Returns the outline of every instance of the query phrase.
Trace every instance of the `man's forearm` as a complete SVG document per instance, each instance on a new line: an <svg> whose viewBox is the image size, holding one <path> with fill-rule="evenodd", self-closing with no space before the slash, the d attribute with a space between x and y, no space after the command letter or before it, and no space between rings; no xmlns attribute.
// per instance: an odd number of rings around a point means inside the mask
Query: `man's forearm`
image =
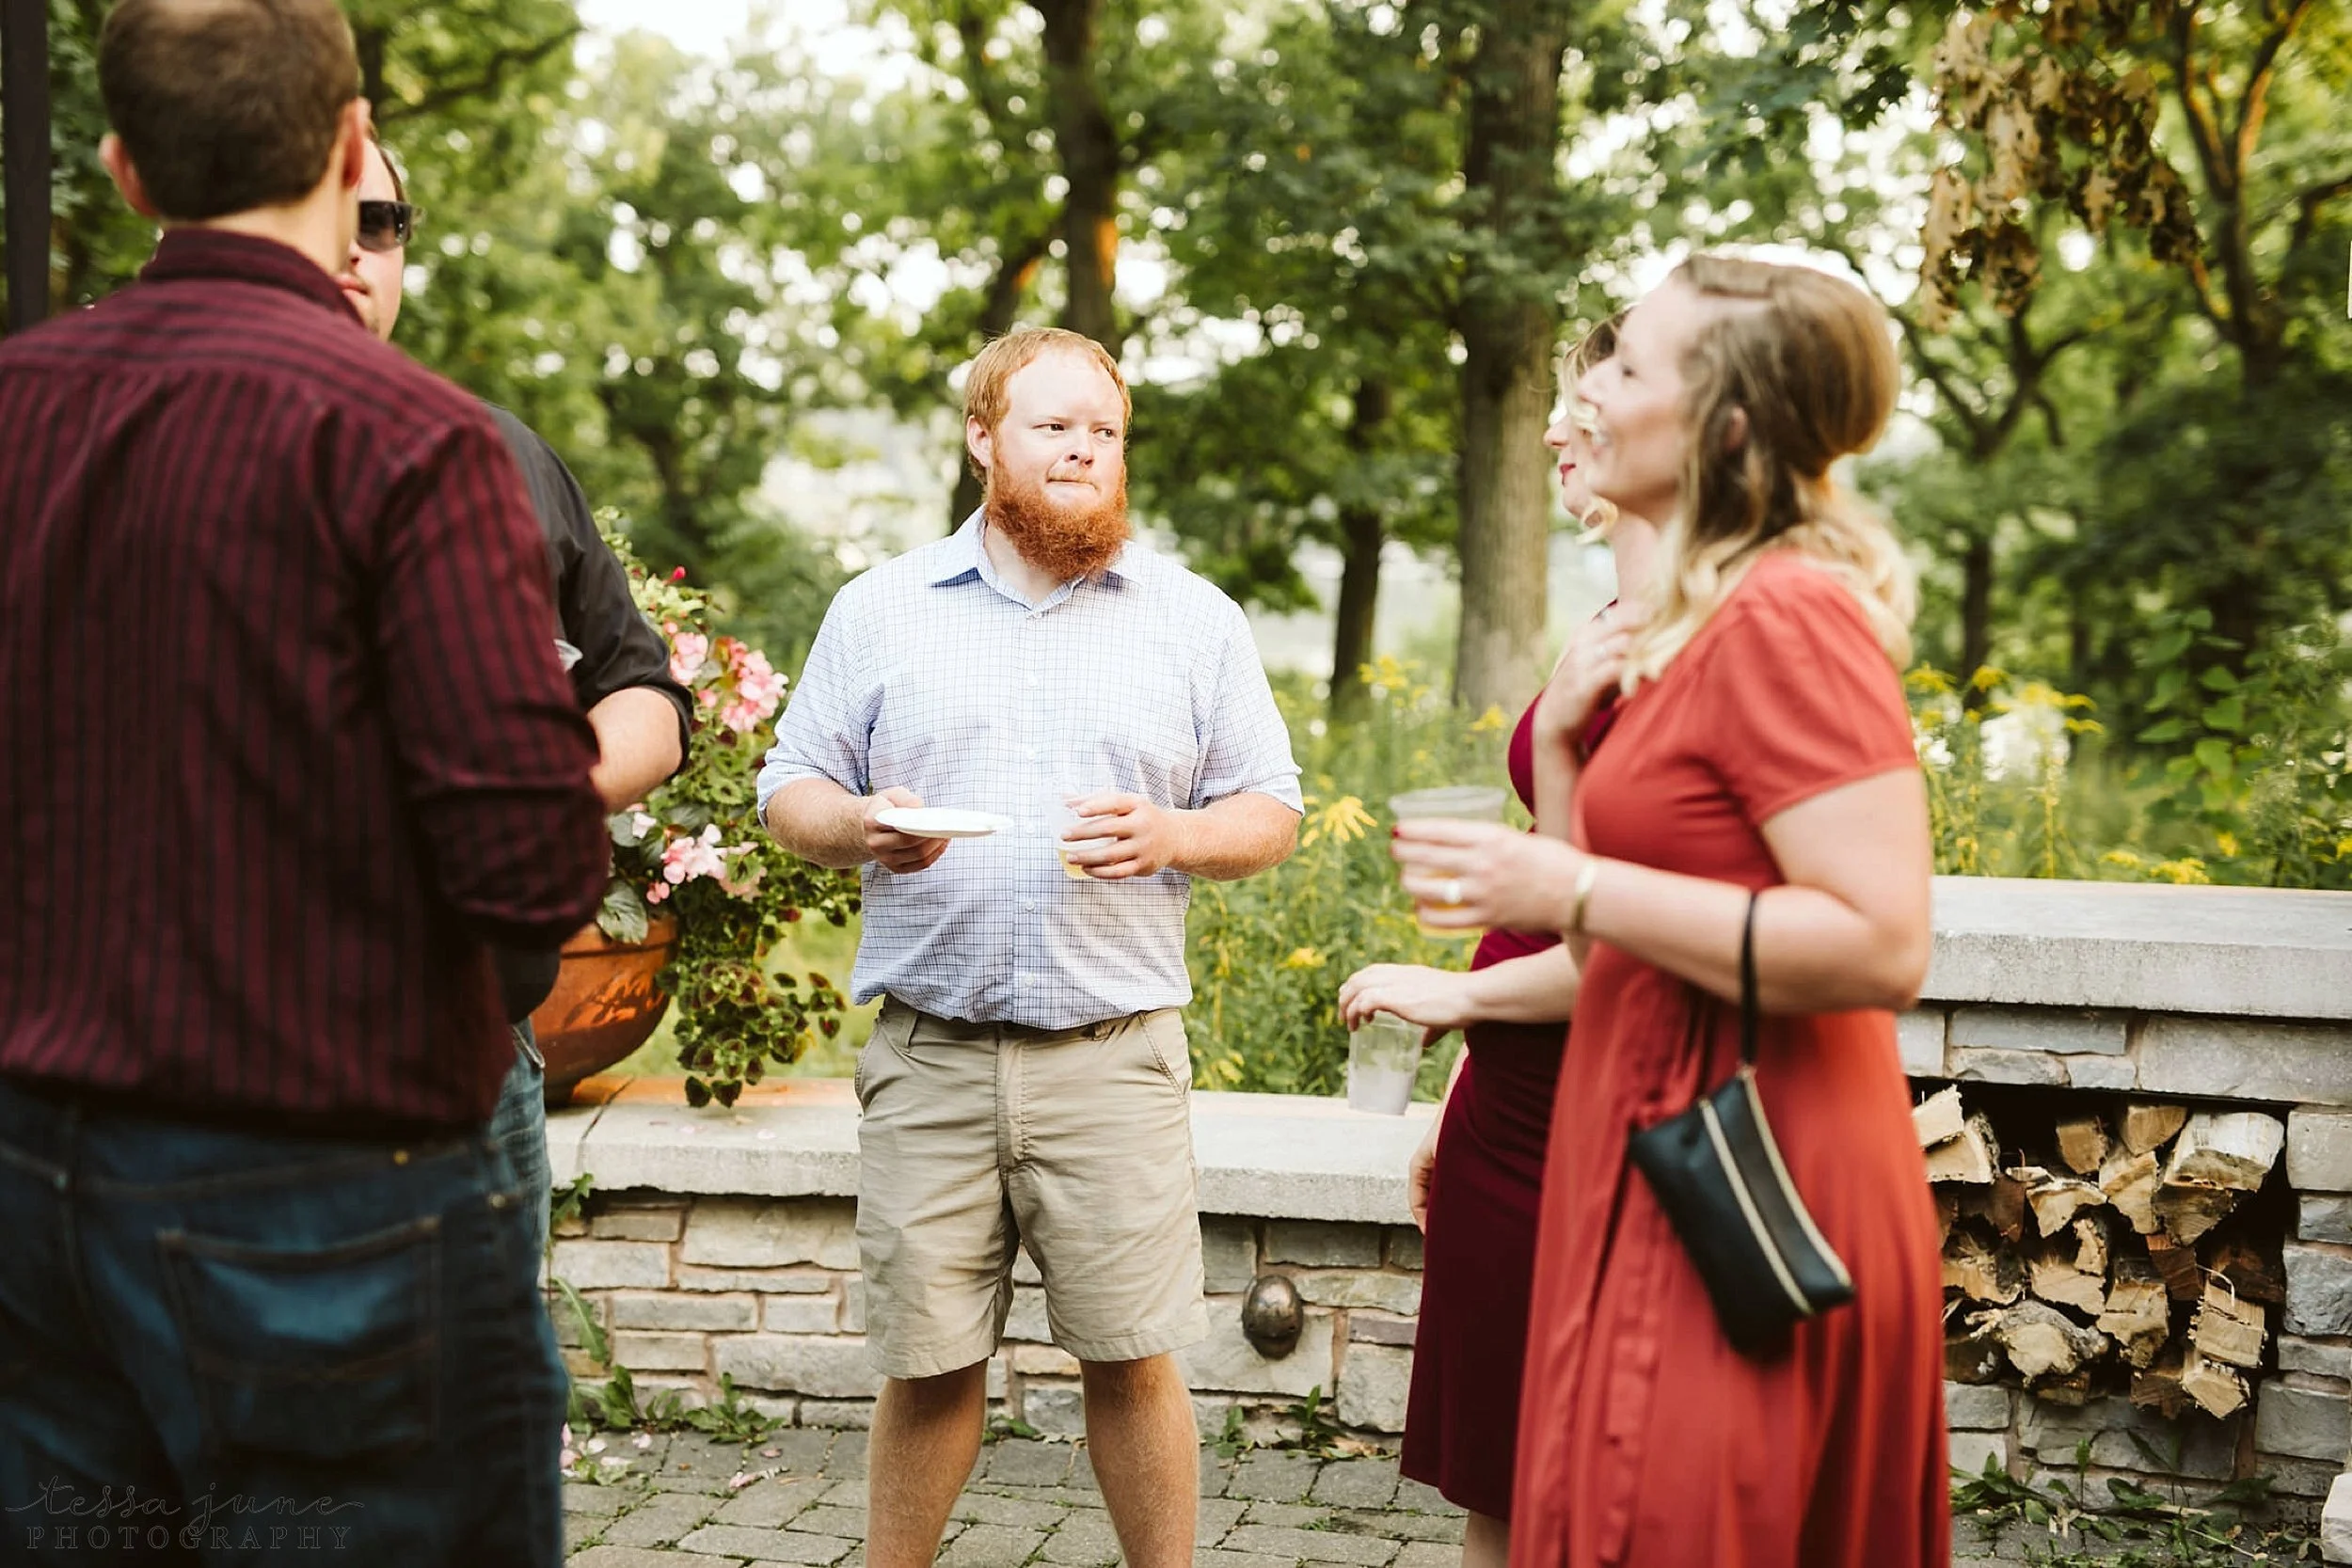
<svg viewBox="0 0 2352 1568"><path fill-rule="evenodd" d="M1223 799L1199 810L1181 813L1186 828L1184 850L1171 861L1169 868L1212 880L1233 880L1259 874L1285 861L1295 848L1300 815L1288 805L1266 795L1249 792Z"/></svg>
<svg viewBox="0 0 2352 1568"><path fill-rule="evenodd" d="M811 863L834 869L849 869L862 864L871 857L865 828L866 800L827 779L803 778L785 784L770 799L764 821L770 833L787 849Z"/></svg>
<svg viewBox="0 0 2352 1568"><path fill-rule="evenodd" d="M600 754L590 777L609 813L644 800L646 794L675 772L681 763L678 709L667 696L646 688L629 688L606 695L586 715L596 733Z"/></svg>

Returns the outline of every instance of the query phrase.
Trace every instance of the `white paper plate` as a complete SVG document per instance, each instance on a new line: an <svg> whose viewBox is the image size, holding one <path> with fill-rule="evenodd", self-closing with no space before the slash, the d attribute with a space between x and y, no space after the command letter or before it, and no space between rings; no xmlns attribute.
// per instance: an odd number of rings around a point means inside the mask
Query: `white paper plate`
<svg viewBox="0 0 2352 1568"><path fill-rule="evenodd" d="M1010 826L1008 819L991 813L943 807L891 807L876 813L876 820L897 832L915 837L948 839L989 836Z"/></svg>

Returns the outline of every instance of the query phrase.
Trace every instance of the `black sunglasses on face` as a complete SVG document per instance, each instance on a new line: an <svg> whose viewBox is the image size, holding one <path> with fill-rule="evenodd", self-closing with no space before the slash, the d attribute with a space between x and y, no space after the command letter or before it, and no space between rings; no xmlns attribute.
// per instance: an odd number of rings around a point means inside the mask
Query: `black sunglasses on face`
<svg viewBox="0 0 2352 1568"><path fill-rule="evenodd" d="M363 200L358 202L358 244L364 249L379 253L405 246L411 239L417 210L406 201Z"/></svg>

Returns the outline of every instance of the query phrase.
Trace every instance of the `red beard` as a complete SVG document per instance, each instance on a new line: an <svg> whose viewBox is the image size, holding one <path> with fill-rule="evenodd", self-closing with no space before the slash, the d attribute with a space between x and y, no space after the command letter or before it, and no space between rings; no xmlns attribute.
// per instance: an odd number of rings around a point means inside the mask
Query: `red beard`
<svg viewBox="0 0 2352 1568"><path fill-rule="evenodd" d="M1082 506L1058 505L1047 499L1042 480L1024 485L997 472L992 472L985 500L986 525L1000 531L1030 565L1057 581L1097 578L1114 562L1131 536L1123 475L1116 491Z"/></svg>

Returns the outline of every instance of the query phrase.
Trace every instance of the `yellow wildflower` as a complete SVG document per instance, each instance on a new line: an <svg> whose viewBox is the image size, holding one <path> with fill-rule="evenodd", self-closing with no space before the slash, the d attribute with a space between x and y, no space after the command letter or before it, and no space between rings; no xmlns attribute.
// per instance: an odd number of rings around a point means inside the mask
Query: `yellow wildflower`
<svg viewBox="0 0 2352 1568"><path fill-rule="evenodd" d="M1326 962L1326 958L1311 946L1301 946L1292 951L1282 961L1282 966L1289 969L1299 970L1321 968Z"/></svg>
<svg viewBox="0 0 2352 1568"><path fill-rule="evenodd" d="M1302 847L1311 847L1326 838L1343 845L1361 836L1375 821L1361 800L1353 795L1344 795L1327 806L1310 813L1301 839Z"/></svg>

